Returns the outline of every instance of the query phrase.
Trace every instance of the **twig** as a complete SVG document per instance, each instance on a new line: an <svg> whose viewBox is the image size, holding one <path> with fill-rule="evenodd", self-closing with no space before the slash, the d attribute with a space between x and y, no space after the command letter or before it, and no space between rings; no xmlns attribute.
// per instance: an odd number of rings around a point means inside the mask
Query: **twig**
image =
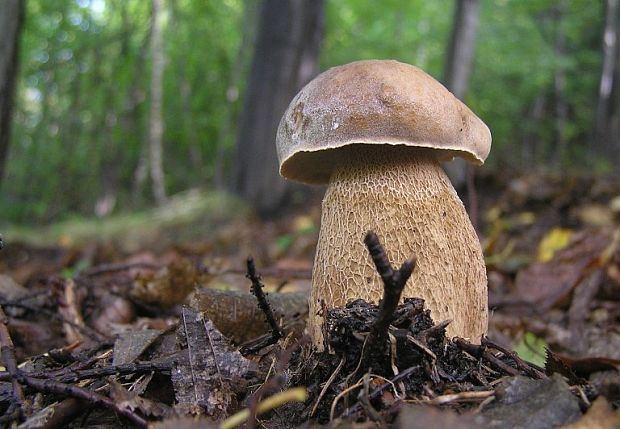
<svg viewBox="0 0 620 429"><path fill-rule="evenodd" d="M158 270L162 268L162 265L160 264L145 262L134 262L130 263L111 263L98 265L94 267L86 269L77 274L80 276L95 276L103 274L122 271L139 268L146 269L154 270Z"/></svg>
<svg viewBox="0 0 620 429"><path fill-rule="evenodd" d="M393 269L377 236L374 232L368 232L364 240L376 268L383 281L384 287L383 299L381 301L377 318L373 324L363 346L361 357L353 379L358 379L367 369L372 358L380 356L385 353L388 337L388 329L394 317L394 313L398 305L403 290L416 265L416 259L412 258L404 262L398 270Z"/></svg>
<svg viewBox="0 0 620 429"><path fill-rule="evenodd" d="M121 376L125 375L149 372L166 372L171 370L172 366L169 362L146 362L144 363L135 363L113 366L109 366L98 368L78 370L67 368L66 373L54 373L50 372L32 373L27 374L29 377L43 379L53 379L60 382L67 383L75 382L86 379L93 379L113 375L117 375ZM9 372L0 372L0 381L7 381L11 378Z"/></svg>
<svg viewBox="0 0 620 429"><path fill-rule="evenodd" d="M370 373L365 373L363 379L363 387L359 395L359 402L363 407L366 414L369 419L376 423L381 427L385 427L386 425L385 421L377 411L372 405L369 398L369 388L371 377Z"/></svg>
<svg viewBox="0 0 620 429"><path fill-rule="evenodd" d="M51 380L43 380L31 377L23 373L19 372L16 376L19 382L41 392L71 396L76 398L85 400L93 404L105 407L128 419L140 427L147 428L147 421L130 409L115 403L112 399L92 391L76 386Z"/></svg>
<svg viewBox="0 0 620 429"><path fill-rule="evenodd" d="M514 361L517 368L527 373L531 377L537 379L546 379L548 378L543 369L532 363L525 361L518 356L517 353L510 351L496 343L492 342L485 337L482 340L482 345L490 347L497 350L501 352L506 356L510 357Z"/></svg>
<svg viewBox="0 0 620 429"><path fill-rule="evenodd" d="M69 427L70 423L80 415L85 415L85 409L88 405L85 401L70 397L69 397L46 407L48 412L45 413L45 418L38 420L35 426L38 429L56 429ZM3 424L2 420L0 420L0 424ZM74 428L79 426L74 424Z"/></svg>
<svg viewBox="0 0 620 429"><path fill-rule="evenodd" d="M346 388L336 396L332 402L330 410L330 420L331 422L334 418L335 413L335 409L339 400L350 392L359 387L363 385L363 381L358 381L357 383L353 385Z"/></svg>
<svg viewBox="0 0 620 429"><path fill-rule="evenodd" d="M427 343L428 338L437 336L440 332L446 328L452 321L451 319L447 319L435 325L416 334L417 337Z"/></svg>
<svg viewBox="0 0 620 429"><path fill-rule="evenodd" d="M431 358L434 363L437 359L436 355L424 344L411 335L407 334L406 338L410 341L416 346L424 352L431 357Z"/></svg>
<svg viewBox="0 0 620 429"><path fill-rule="evenodd" d="M449 394L437 396L431 399L422 401L414 401L417 403L426 403L434 405L444 405L457 402L473 402L486 399L495 395L495 390L490 390L488 391L470 391L462 392L454 394Z"/></svg>
<svg viewBox="0 0 620 429"><path fill-rule="evenodd" d="M330 376L323 387L308 417L312 417L314 416L323 397L333 382L343 366L345 361L343 356L339 364Z"/></svg>
<svg viewBox="0 0 620 429"><path fill-rule="evenodd" d="M17 377L19 371L15 355L14 345L7 327L8 319L1 305L0 307L0 354L12 382L13 390L13 396L16 402L21 406L25 404L25 397L21 386L18 382Z"/></svg>
<svg viewBox="0 0 620 429"><path fill-rule="evenodd" d="M414 371L419 369L419 366L414 366L408 368L401 372L396 376L387 382L381 385L372 391L369 395L369 399L373 400L377 398L382 394L384 390L391 386L393 386L398 382L405 379L411 375ZM363 406L358 402L343 412L342 417L346 417L350 416L358 411Z"/></svg>
<svg viewBox="0 0 620 429"><path fill-rule="evenodd" d="M521 374L518 370L508 365L486 350L486 347L472 344L461 338L455 338L454 342L459 348L473 356L480 359L481 358L487 361L497 369L509 375L515 376Z"/></svg>
<svg viewBox="0 0 620 429"><path fill-rule="evenodd" d="M251 257L247 259L247 272L246 276L252 283L252 292L257 299L259 307L264 314L272 332L272 339L273 343L277 342L283 335L281 330L276 321L272 310L263 291L263 285L261 282L260 276L256 274L255 264Z"/></svg>

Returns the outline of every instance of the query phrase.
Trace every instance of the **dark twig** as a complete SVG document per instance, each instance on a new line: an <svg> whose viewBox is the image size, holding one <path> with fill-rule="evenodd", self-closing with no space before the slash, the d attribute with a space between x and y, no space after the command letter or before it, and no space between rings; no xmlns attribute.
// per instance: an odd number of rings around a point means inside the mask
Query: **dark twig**
<svg viewBox="0 0 620 429"><path fill-rule="evenodd" d="M523 371L531 377L537 379L544 379L548 378L543 369L532 363L525 361L518 356L515 352L510 351L503 347L489 340L484 336L482 340L482 345L498 350L506 356L510 357L515 363L517 369Z"/></svg>
<svg viewBox="0 0 620 429"><path fill-rule="evenodd" d="M513 376L520 375L520 372L516 369L505 363L488 351L485 346L472 344L461 338L455 338L454 343L462 350L476 358L485 360L491 364L492 366L506 374Z"/></svg>
<svg viewBox="0 0 620 429"><path fill-rule="evenodd" d="M424 342L427 342L429 337L435 337L442 333L442 336L445 329L452 321L451 319L447 319L437 324L432 326L429 328L419 332L416 337Z"/></svg>
<svg viewBox="0 0 620 429"><path fill-rule="evenodd" d="M251 257L247 259L247 272L246 276L252 283L251 290L257 299L259 307L264 314L272 332L272 339L273 343L277 342L283 335L281 330L276 321L272 310L263 291L263 285L261 281L260 275L257 275L253 259Z"/></svg>
<svg viewBox="0 0 620 429"><path fill-rule="evenodd" d="M45 379L53 379L57 381L66 383L75 382L86 379L91 379L114 375L122 376L132 374L136 374L150 372L170 372L172 365L168 362L147 362L143 363L135 363L113 366L108 366L99 368L76 370L67 367L65 374L61 372L35 373L28 373L27 375L32 378ZM7 372L0 372L0 381L6 381L10 379L10 374Z"/></svg>
<svg viewBox="0 0 620 429"><path fill-rule="evenodd" d="M91 268L86 269L80 272L79 275L86 276L94 276L133 269L141 269L158 270L162 268L162 265L160 264L145 262L134 262L130 263L115 263L101 264Z"/></svg>
<svg viewBox="0 0 620 429"><path fill-rule="evenodd" d="M93 404L105 407L128 419L140 427L147 428L147 421L130 409L115 403L112 399L92 391L76 386L51 380L45 380L34 378L20 372L16 376L19 382L41 392L63 395L67 395L76 398L85 400Z"/></svg>
<svg viewBox="0 0 620 429"><path fill-rule="evenodd" d="M364 240L376 268L384 283L384 293L381 301L377 318L372 326L363 346L360 362L355 372L354 380L358 379L367 369L372 358L381 356L385 354L388 342L388 329L394 317L394 313L398 305L403 290L416 265L416 259L412 258L404 262L398 270L393 269L377 236L374 232L368 232Z"/></svg>
<svg viewBox="0 0 620 429"><path fill-rule="evenodd" d="M406 369L402 371L388 382L382 384L375 389L370 393L368 397L370 400L374 400L378 398L387 388L392 387L397 383L405 379L411 375L415 371L420 369L420 366L414 366ZM345 418L350 416L359 411L363 406L359 401L346 410L345 410L341 417Z"/></svg>
<svg viewBox="0 0 620 429"><path fill-rule="evenodd" d="M7 327L8 319L1 305L0 308L0 355L12 382L14 400L20 405L25 404L25 397L21 386L16 378L19 371L15 355L14 345Z"/></svg>

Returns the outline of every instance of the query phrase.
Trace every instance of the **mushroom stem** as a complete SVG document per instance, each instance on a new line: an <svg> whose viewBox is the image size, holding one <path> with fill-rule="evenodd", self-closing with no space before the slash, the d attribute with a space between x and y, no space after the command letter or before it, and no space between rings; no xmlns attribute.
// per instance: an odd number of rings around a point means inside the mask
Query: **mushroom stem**
<svg viewBox="0 0 620 429"><path fill-rule="evenodd" d="M477 343L487 329L488 314L486 270L479 241L460 199L432 152L424 149L414 150L400 146L382 147L352 145L343 149L341 166L333 172L322 205L322 219L313 273L309 327L314 343L319 349L323 349L322 316L319 310L345 305L348 301L358 298L377 303L382 295L382 284L362 242L365 231L374 230L383 242L388 258L393 261L403 261L414 255L417 259L417 268L407 283L402 296L423 298L434 320L452 319L447 335L465 337Z"/></svg>

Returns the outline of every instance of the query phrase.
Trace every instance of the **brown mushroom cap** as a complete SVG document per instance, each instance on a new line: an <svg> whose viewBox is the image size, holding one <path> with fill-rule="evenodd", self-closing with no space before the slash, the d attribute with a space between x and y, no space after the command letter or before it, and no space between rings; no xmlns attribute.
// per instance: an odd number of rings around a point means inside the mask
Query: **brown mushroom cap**
<svg viewBox="0 0 620 429"><path fill-rule="evenodd" d="M322 73L304 87L291 102L280 123L277 135L277 150L280 163L280 174L289 179L312 184L327 183L339 159L338 149L351 144L384 145L419 147L436 149L438 159L444 160L459 156L470 162L479 165L483 163L490 151L491 137L489 129L473 112L436 80L415 66L392 60L364 60L332 68Z"/></svg>

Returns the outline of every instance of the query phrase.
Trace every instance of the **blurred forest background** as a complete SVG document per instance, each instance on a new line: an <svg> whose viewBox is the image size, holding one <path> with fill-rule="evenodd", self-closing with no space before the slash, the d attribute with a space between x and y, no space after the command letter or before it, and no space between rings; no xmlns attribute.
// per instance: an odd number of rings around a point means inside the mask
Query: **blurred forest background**
<svg viewBox="0 0 620 429"><path fill-rule="evenodd" d="M291 186L278 177L274 141L278 120L294 94L322 69L360 59L392 58L419 66L444 83L490 126L494 140L487 169L544 169L569 174L574 171L615 172L620 159L620 9L619 0L385 0L378 2L351 0L0 0L0 223L21 224L47 223L75 215L97 216L164 203L171 195L193 188L233 191L264 213L274 213L290 200Z"/></svg>

